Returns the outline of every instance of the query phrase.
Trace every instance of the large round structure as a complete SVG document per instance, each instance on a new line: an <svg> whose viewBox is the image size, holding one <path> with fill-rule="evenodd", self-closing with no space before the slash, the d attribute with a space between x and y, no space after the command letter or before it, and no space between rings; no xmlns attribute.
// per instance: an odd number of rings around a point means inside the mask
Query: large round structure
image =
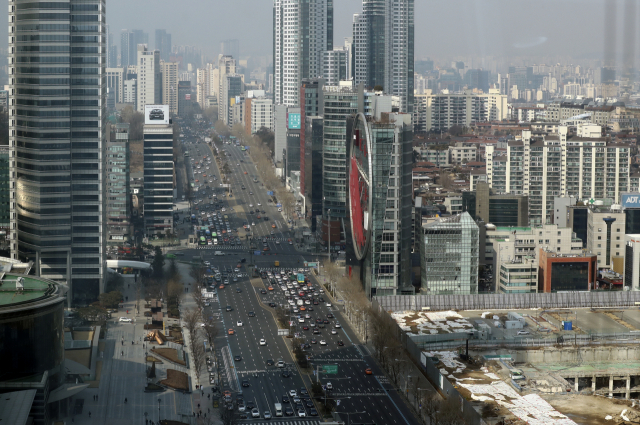
<svg viewBox="0 0 640 425"><path fill-rule="evenodd" d="M40 375L48 370L50 391L62 383L64 378L63 364L64 360L64 335L63 318L66 287L48 279L11 273L0 273L0 342L0 362L3 366L0 372L0 381Z"/></svg>
<svg viewBox="0 0 640 425"><path fill-rule="evenodd" d="M371 138L364 114L360 113L355 118L350 148L349 171L349 199L350 221L352 231L354 251L358 260L362 260L367 252L372 226L372 205L371 188L372 164L370 155L372 151Z"/></svg>

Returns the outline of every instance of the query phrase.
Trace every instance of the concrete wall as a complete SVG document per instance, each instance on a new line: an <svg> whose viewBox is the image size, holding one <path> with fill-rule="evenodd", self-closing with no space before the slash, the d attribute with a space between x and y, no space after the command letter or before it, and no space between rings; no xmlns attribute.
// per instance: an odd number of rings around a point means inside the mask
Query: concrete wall
<svg viewBox="0 0 640 425"><path fill-rule="evenodd" d="M586 347L582 346L577 350L573 348L547 348L510 352L516 362L522 362L534 364L549 363L574 363L578 362L585 364L603 362L622 362L626 361L633 362L640 360L640 347L636 346L630 346L616 347L618 346Z"/></svg>

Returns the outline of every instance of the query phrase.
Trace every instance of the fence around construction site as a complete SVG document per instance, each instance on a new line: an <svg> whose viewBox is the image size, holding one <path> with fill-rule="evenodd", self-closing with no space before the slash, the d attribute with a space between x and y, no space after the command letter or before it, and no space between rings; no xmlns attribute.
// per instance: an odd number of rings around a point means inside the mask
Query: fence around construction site
<svg viewBox="0 0 640 425"><path fill-rule="evenodd" d="M385 311L399 311L428 309L432 311L455 310L478 310L535 309L590 308L631 307L640 305L640 292L628 291L616 291L604 292L541 293L511 294L476 294L454 295L416 295L376 296L375 299Z"/></svg>

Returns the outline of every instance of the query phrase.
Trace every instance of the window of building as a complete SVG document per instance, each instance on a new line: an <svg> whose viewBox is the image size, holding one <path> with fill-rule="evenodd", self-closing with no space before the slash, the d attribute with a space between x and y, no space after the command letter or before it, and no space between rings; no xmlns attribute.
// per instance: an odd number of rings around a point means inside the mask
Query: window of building
<svg viewBox="0 0 640 425"><path fill-rule="evenodd" d="M601 244L597 244L597 247L600 248L601 248Z"/></svg>

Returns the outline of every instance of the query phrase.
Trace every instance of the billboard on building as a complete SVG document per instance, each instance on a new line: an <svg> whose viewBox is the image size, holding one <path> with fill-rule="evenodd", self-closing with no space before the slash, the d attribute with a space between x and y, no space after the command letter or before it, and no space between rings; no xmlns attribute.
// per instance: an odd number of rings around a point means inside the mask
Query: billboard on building
<svg viewBox="0 0 640 425"><path fill-rule="evenodd" d="M145 124L160 124L169 125L169 105L145 105Z"/></svg>
<svg viewBox="0 0 640 425"><path fill-rule="evenodd" d="M299 113L292 113L288 114L288 129L301 129L301 114Z"/></svg>
<svg viewBox="0 0 640 425"><path fill-rule="evenodd" d="M640 208L640 193L625 193L621 195L622 205L623 208Z"/></svg>
<svg viewBox="0 0 640 425"><path fill-rule="evenodd" d="M185 93L185 100L191 100L191 94L187 93L186 95Z"/></svg>

